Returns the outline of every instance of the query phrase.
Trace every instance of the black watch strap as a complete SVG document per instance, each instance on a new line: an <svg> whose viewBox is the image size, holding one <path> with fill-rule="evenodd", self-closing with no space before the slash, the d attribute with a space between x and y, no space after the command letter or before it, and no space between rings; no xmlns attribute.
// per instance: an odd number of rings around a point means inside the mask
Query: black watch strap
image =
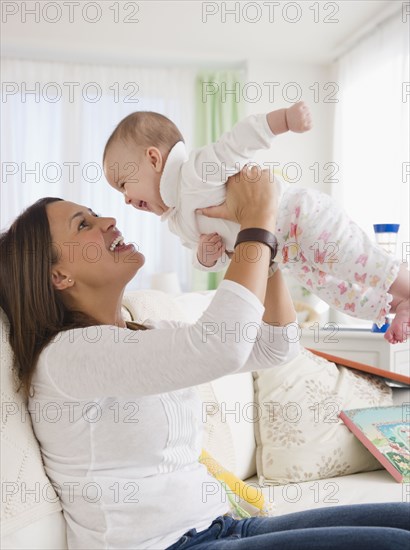
<svg viewBox="0 0 410 550"><path fill-rule="evenodd" d="M235 248L240 243L253 241L263 243L267 245L271 248L271 258L269 266L271 266L277 253L278 245L276 237L274 234L266 230L259 228L249 228L239 231L235 244Z"/></svg>

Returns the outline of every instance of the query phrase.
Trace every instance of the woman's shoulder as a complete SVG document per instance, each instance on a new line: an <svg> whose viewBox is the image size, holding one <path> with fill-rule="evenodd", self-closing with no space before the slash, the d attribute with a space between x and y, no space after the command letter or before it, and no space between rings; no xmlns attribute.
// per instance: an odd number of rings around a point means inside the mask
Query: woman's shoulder
<svg viewBox="0 0 410 550"><path fill-rule="evenodd" d="M121 341L127 341L133 338L150 329L163 329L176 328L189 325L178 321L153 319L149 318L141 322L131 321L126 322L127 327L120 327L117 325L93 325L85 327L72 328L59 332L49 343L44 349L41 355L50 353L51 349L60 353L65 349L69 349L73 351L79 348L83 344L104 344L117 343Z"/></svg>

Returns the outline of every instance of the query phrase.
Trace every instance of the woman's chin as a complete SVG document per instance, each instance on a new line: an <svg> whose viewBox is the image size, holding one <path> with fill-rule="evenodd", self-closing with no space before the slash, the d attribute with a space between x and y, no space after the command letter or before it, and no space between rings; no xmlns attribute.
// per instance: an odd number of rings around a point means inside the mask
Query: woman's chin
<svg viewBox="0 0 410 550"><path fill-rule="evenodd" d="M145 256L141 253L137 251L135 251L133 255L129 258L129 261L131 265L135 266L135 270L134 268L135 273L136 273L142 268L145 263Z"/></svg>
<svg viewBox="0 0 410 550"><path fill-rule="evenodd" d="M129 244L124 244L119 247L117 247L115 251L116 255L115 261L124 263L129 264L135 264L141 267L145 262L145 256L138 250L138 246L133 243L127 243Z"/></svg>

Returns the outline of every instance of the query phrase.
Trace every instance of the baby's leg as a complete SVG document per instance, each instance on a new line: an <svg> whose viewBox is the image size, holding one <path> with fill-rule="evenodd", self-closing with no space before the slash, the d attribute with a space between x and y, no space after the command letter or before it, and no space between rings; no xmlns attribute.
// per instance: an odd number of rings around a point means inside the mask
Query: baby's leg
<svg viewBox="0 0 410 550"><path fill-rule="evenodd" d="M277 228L277 235L282 237L281 242L283 261L293 276L299 279L303 285L338 310L358 318L367 319L382 325L391 305L397 318L386 338L393 343L404 339L408 319L410 290L405 270L401 269L399 261L376 245L358 225L354 223L340 207L327 195L311 190L294 189L286 194L278 212L278 218L283 226Z"/></svg>
<svg viewBox="0 0 410 550"><path fill-rule="evenodd" d="M391 312L396 314L391 325L386 333L385 338L392 344L399 342L405 341L410 334L410 273L404 264L402 265L397 277L391 286L389 292L393 297L391 304Z"/></svg>

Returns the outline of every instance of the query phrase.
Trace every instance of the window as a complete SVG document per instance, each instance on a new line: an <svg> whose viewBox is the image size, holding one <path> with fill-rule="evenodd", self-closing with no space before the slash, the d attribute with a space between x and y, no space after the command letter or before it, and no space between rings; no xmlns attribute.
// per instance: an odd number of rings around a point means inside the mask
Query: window
<svg viewBox="0 0 410 550"><path fill-rule="evenodd" d="M160 112L172 119L181 130L188 147L192 147L194 101L196 69L179 69L143 68L43 62L7 59L2 62L3 95L2 100L2 151L3 173L1 192L1 227L5 229L22 210L42 196L58 196L93 208L96 212L115 217L119 228L128 242L134 242L146 256L145 264L135 279L130 283L129 288L148 288L152 273L173 271L177 273L183 290L191 290L191 251L181 246L180 241L157 216L126 207L122 196L109 187L102 172L101 163L104 145L115 126L123 117L136 110L152 110Z"/></svg>

